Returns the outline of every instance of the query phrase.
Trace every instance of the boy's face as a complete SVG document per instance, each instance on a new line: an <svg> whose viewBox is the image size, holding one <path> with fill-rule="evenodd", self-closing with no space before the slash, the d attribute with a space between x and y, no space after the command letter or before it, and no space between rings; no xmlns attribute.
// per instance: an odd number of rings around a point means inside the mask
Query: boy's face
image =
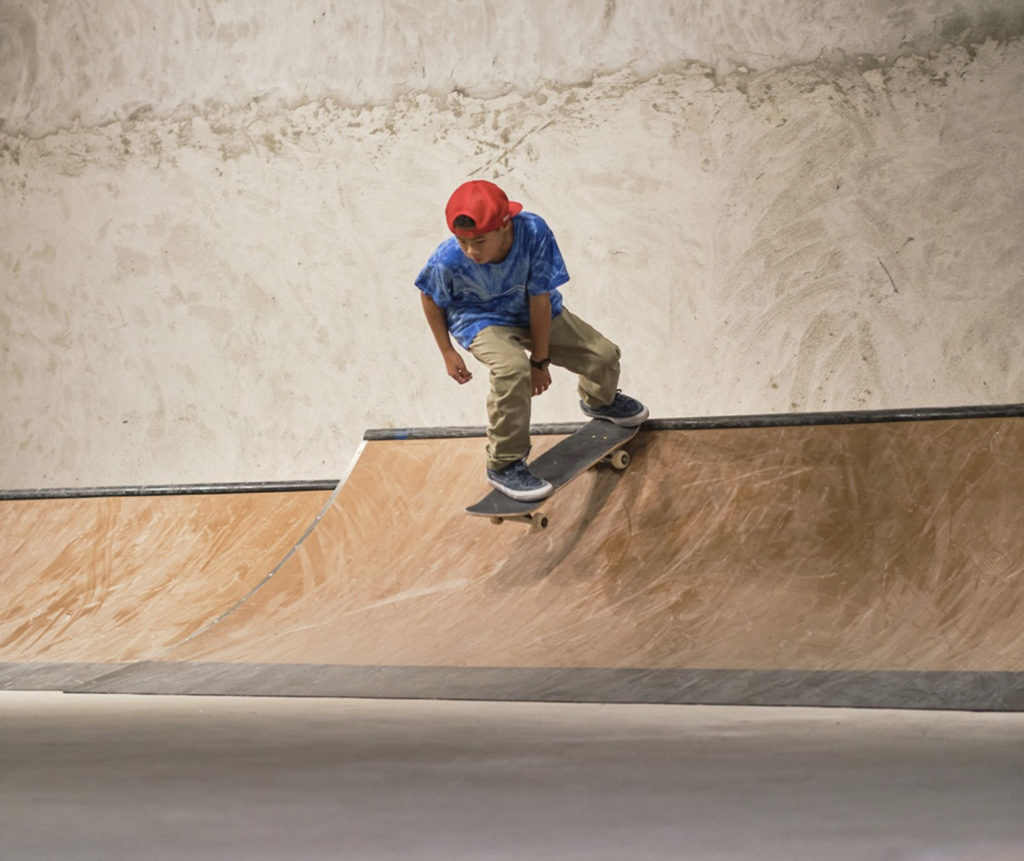
<svg viewBox="0 0 1024 861"><path fill-rule="evenodd" d="M513 226L511 221L497 230L472 238L455 237L463 253L476 264L499 263L506 258L512 246Z"/></svg>

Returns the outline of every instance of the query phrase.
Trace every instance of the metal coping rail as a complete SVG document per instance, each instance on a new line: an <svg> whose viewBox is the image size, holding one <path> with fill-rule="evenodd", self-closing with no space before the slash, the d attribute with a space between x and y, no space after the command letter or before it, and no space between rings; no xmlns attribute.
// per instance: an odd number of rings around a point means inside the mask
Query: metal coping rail
<svg viewBox="0 0 1024 861"><path fill-rule="evenodd" d="M186 484L176 485L126 486L7 490L0 490L0 501L108 497L132 497L266 493L285 493L335 490L339 480L328 480L231 483Z"/></svg>
<svg viewBox="0 0 1024 861"><path fill-rule="evenodd" d="M1003 405L775 414L656 419L645 421L641 429L651 431L763 428L996 418L1024 417L1024 404ZM326 480L99 487L63 488L41 488L18 490L0 490L0 501L110 497L170 496L317 491L335 490L339 479ZM363 439L367 441L394 441L484 437L487 429L481 426L373 429L365 431ZM583 426L585 422L533 425L530 430L533 435L569 434Z"/></svg>
<svg viewBox="0 0 1024 861"><path fill-rule="evenodd" d="M758 428L948 420L1011 417L1024 417L1024 403L1007 405L826 412L721 416L682 418L652 419L644 422L641 429L654 431L669 430L699 430ZM482 437L486 435L486 428L482 427L445 427L370 429L365 432L363 439L367 441L420 440L433 439ZM532 425L530 431L534 435L568 434L580 429L586 422Z"/></svg>

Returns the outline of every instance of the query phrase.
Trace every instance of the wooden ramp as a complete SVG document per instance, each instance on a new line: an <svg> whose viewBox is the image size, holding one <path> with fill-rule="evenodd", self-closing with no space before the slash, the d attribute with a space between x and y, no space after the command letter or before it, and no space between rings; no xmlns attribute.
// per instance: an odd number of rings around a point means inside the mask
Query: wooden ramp
<svg viewBox="0 0 1024 861"><path fill-rule="evenodd" d="M0 686L38 685L85 691L855 706L1024 710L1024 479L1024 416L1004 416L737 426L645 429L631 445L633 461L628 471L593 470L556 497L545 533L466 516L462 508L483 489L480 438L370 440L337 495L321 492L102 500L14 500L2 502L5 602L0 621ZM538 451L560 437L540 437Z"/></svg>

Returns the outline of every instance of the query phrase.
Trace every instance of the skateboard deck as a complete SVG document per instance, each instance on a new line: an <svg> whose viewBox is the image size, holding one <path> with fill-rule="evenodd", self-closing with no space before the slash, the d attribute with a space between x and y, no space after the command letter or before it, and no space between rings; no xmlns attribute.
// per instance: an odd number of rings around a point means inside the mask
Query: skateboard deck
<svg viewBox="0 0 1024 861"><path fill-rule="evenodd" d="M466 508L468 514L487 517L497 524L507 520L522 522L541 529L548 526L548 517L541 511L559 490L593 466L605 459L616 469L625 469L629 463L629 454L622 447L637 435L639 427L621 427L605 420L594 419L568 437L560 441L528 464L535 474L551 483L554 489L546 498L531 502L517 501L497 490L492 491L476 503Z"/></svg>

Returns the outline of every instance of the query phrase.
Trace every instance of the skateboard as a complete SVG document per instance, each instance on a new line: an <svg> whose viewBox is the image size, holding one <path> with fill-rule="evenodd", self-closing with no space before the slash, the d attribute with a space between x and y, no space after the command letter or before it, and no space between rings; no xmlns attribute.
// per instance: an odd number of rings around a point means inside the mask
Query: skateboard
<svg viewBox="0 0 1024 861"><path fill-rule="evenodd" d="M601 462L608 462L614 469L623 470L629 465L630 455L622 447L636 436L640 427L621 427L606 420L594 419L568 437L560 441L529 464L530 468L535 474L551 483L554 489L546 498L531 502L517 501L497 490L492 491L476 503L466 508L468 514L489 517L496 525L508 521L524 523L535 529L546 529L550 519L541 510L560 489L593 466Z"/></svg>

